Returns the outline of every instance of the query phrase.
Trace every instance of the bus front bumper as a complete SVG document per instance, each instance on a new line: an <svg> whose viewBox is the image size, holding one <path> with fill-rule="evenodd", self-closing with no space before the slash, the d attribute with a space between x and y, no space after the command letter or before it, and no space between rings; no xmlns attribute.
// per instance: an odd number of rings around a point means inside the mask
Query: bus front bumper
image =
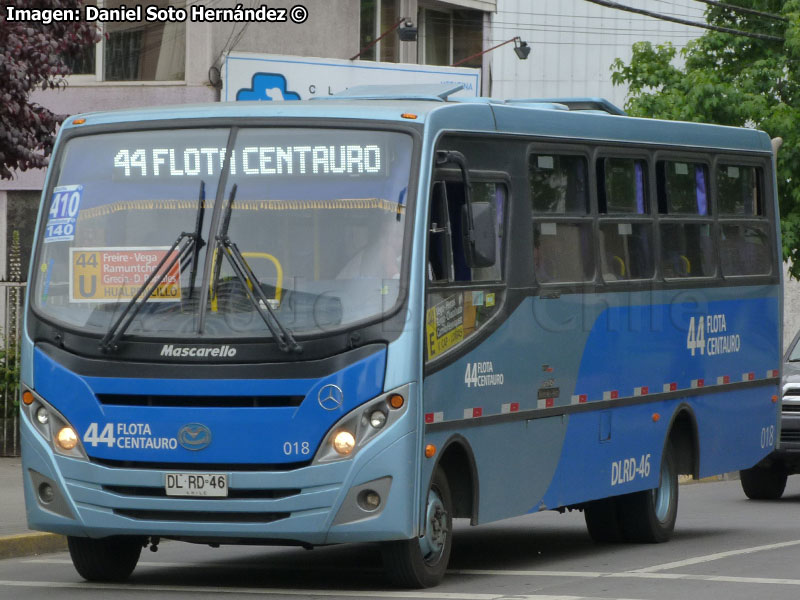
<svg viewBox="0 0 800 600"><path fill-rule="evenodd" d="M21 420L24 489L29 528L69 535L100 538L112 535L156 536L214 543L294 543L306 545L409 539L416 534L412 490L416 489L417 434L401 429L394 435L388 430L350 459L328 464L308 466L288 471L252 471L203 468L194 472L227 473L229 493L227 498L178 498L165 496L165 481L167 473L184 472L185 468L167 469L117 468L57 455L25 418ZM379 506L365 510L363 499L367 492L376 492L380 498Z"/></svg>

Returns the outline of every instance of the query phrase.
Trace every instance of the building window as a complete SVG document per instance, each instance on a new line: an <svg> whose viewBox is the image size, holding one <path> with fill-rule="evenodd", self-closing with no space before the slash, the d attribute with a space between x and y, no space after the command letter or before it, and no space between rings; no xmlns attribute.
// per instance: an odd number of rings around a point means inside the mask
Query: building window
<svg viewBox="0 0 800 600"><path fill-rule="evenodd" d="M100 81L179 81L185 79L186 35L186 24L182 22L173 23L151 22L109 22L102 25L103 38L97 44L69 62L74 76L87 76ZM92 4L111 9L129 7L131 3L124 0L98 0ZM158 0L150 3L162 7L172 6L185 7L186 0Z"/></svg>
<svg viewBox="0 0 800 600"><path fill-rule="evenodd" d="M394 26L400 18L398 0L361 0L360 45L362 50L379 38L381 34ZM399 39L396 33L392 32L367 50L363 51L359 58L363 60L378 60L386 62L399 62Z"/></svg>
<svg viewBox="0 0 800 600"><path fill-rule="evenodd" d="M419 64L440 65L450 65L482 51L483 40L483 12L471 10L456 10L449 12L421 7L418 14L419 31L418 50L418 60ZM479 56L459 66L481 68L483 59Z"/></svg>

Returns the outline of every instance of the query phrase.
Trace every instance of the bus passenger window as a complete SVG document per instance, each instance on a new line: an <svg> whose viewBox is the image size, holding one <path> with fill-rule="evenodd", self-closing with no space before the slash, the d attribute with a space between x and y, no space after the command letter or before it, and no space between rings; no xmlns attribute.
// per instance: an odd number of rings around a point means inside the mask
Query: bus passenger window
<svg viewBox="0 0 800 600"><path fill-rule="evenodd" d="M583 282L593 279L594 265L592 246L591 223L534 222L533 228L534 250L534 266L537 279L542 283L559 282Z"/></svg>
<svg viewBox="0 0 800 600"><path fill-rule="evenodd" d="M650 279L654 273L654 268L652 256L653 252L651 236L652 227L650 223L615 223L600 223L601 263L603 278L607 281L639 279Z"/></svg>
<svg viewBox="0 0 800 600"><path fill-rule="evenodd" d="M588 182L586 158L582 156L568 155L531 154L529 158L529 179L532 205L534 213L586 215L588 211Z"/></svg>
<svg viewBox="0 0 800 600"><path fill-rule="evenodd" d="M610 157L597 160L600 249L600 265L604 281L621 281L651 278L654 274L652 238L652 219L648 217L648 198L646 180L647 161L641 159Z"/></svg>
<svg viewBox="0 0 800 600"><path fill-rule="evenodd" d="M661 265L665 278L708 277L714 275L713 246L711 235L711 225L703 223L661 223Z"/></svg>
<svg viewBox="0 0 800 600"><path fill-rule="evenodd" d="M535 274L540 283L585 282L593 279L595 270L594 261L592 226L588 205L588 178L587 161L584 156L536 153L529 156L529 176L531 203L533 214L533 255ZM561 216L556 222L552 218Z"/></svg>
<svg viewBox="0 0 800 600"><path fill-rule="evenodd" d="M721 216L764 216L759 184L759 176L756 167L726 164L719 164L716 173L718 210Z"/></svg>
<svg viewBox="0 0 800 600"><path fill-rule="evenodd" d="M646 184L645 177L646 165L645 161L639 159L619 158L607 158L597 161L599 188L599 212L609 214L634 214L643 215L648 212L646 193Z"/></svg>
<svg viewBox="0 0 800 600"><path fill-rule="evenodd" d="M753 223L729 223L722 225L721 230L720 251L722 272L724 276L741 275L766 275L771 273L771 255L769 237L769 228L767 224Z"/></svg>
<svg viewBox="0 0 800 600"><path fill-rule="evenodd" d="M710 210L708 198L708 170L706 165L702 163L681 161L660 161L658 166L659 212L669 214L691 214L705 216L710 215Z"/></svg>

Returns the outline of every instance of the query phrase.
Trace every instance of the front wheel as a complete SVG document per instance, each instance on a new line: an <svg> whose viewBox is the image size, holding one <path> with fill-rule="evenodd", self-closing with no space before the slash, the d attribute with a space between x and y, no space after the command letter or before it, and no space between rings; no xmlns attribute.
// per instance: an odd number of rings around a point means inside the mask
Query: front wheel
<svg viewBox="0 0 800 600"><path fill-rule="evenodd" d="M671 536L676 522L678 503L678 484L677 461L674 448L668 443L662 458L658 488L629 494L618 498L618 511L624 538L631 542L658 543L667 541Z"/></svg>
<svg viewBox="0 0 800 600"><path fill-rule="evenodd" d="M144 538L122 536L97 539L68 536L67 540L69 552L75 569L83 578L89 581L108 582L118 582L127 579L136 567L143 546Z"/></svg>
<svg viewBox="0 0 800 600"><path fill-rule="evenodd" d="M785 470L775 466L767 467L756 466L749 469L740 471L740 480L744 493L748 498L756 500L775 500L780 498L784 492L788 476Z"/></svg>
<svg viewBox="0 0 800 600"><path fill-rule="evenodd" d="M408 588L423 588L432 587L439 584L443 578L448 564L452 545L452 500L447 479L441 470L437 469L433 476L428 493L426 507L425 530L420 538L385 543L382 548L384 565L388 578L396 585Z"/></svg>

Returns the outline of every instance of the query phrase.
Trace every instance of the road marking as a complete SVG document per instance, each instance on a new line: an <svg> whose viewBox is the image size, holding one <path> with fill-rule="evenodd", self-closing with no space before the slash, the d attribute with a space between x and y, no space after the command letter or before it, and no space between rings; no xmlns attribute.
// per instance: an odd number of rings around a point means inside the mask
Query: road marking
<svg viewBox="0 0 800 600"><path fill-rule="evenodd" d="M447 600L613 600L605 598L564 595L528 595L484 594L453 592L419 591L334 590L256 588L183 586L177 585L100 584L64 582L22 581L0 580L0 587L54 588L69 589L91 589L107 591L173 592L215 594L282 595L314 597L348 597L434 600L438 599Z"/></svg>
<svg viewBox="0 0 800 600"><path fill-rule="evenodd" d="M447 575L538 577L597 579L602 578L668 580L687 580L729 583L744 583L800 586L800 579L771 578L653 572L654 566L644 569L620 572L536 570L515 570L461 569L448 570ZM491 594L458 594L450 595L432 592L396 592L402 595L390 595L394 592L342 592L303 590L280 590L258 589L258 593L297 595L304 593L313 596L371 596L385 598L418 598L422 599L449 598L457 598L467 600L531 599L540 600L583 598L570 596L527 596L521 595L499 596ZM157 562L140 561L138 567L167 568L197 568L252 569L254 564ZM293 566L270 568L259 566L259 570L290 571L303 571L310 570L319 571L334 570L334 568ZM72 565L70 559L51 559L37 558L25 560L26 563ZM739 555L760 550L773 549L781 544L774 544L731 552ZM0 585L27 585L34 586L45 585L35 582L8 582L0 581ZM193 591L193 587L169 586L170 591ZM147 586L130 585L121 589L147 590ZM92 586L96 584L62 584L66 587L75 586ZM722 558L732 553L719 553L711 556ZM244 589L242 593L252 594L257 591ZM237 588L231 588L230 593L240 590ZM381 569L368 569L373 573ZM202 592L211 588L201 588ZM795 545L795 542L783 544Z"/></svg>
<svg viewBox="0 0 800 600"><path fill-rule="evenodd" d="M462 569L458 570L448 570L447 574L470 575L478 575L501 576L505 575L514 576L534 576L557 577L590 578L597 578L615 575L615 573L609 572L575 571L556 571L534 570L492 570L470 569Z"/></svg>
<svg viewBox="0 0 800 600"><path fill-rule="evenodd" d="M800 579L765 578L757 577L744 577L692 574L644 572L640 571L614 572L591 572L523 570L449 570L447 574L497 576L546 577L579 578L606 578L629 579L678 580L690 580L732 583L748 583L786 585L800 586Z"/></svg>
<svg viewBox="0 0 800 600"><path fill-rule="evenodd" d="M638 573L648 573L672 569L709 562L739 555L749 554L757 552L773 550L793 546L800 545L800 540L790 541L735 550L706 555L697 557L634 570L631 572Z"/></svg>

